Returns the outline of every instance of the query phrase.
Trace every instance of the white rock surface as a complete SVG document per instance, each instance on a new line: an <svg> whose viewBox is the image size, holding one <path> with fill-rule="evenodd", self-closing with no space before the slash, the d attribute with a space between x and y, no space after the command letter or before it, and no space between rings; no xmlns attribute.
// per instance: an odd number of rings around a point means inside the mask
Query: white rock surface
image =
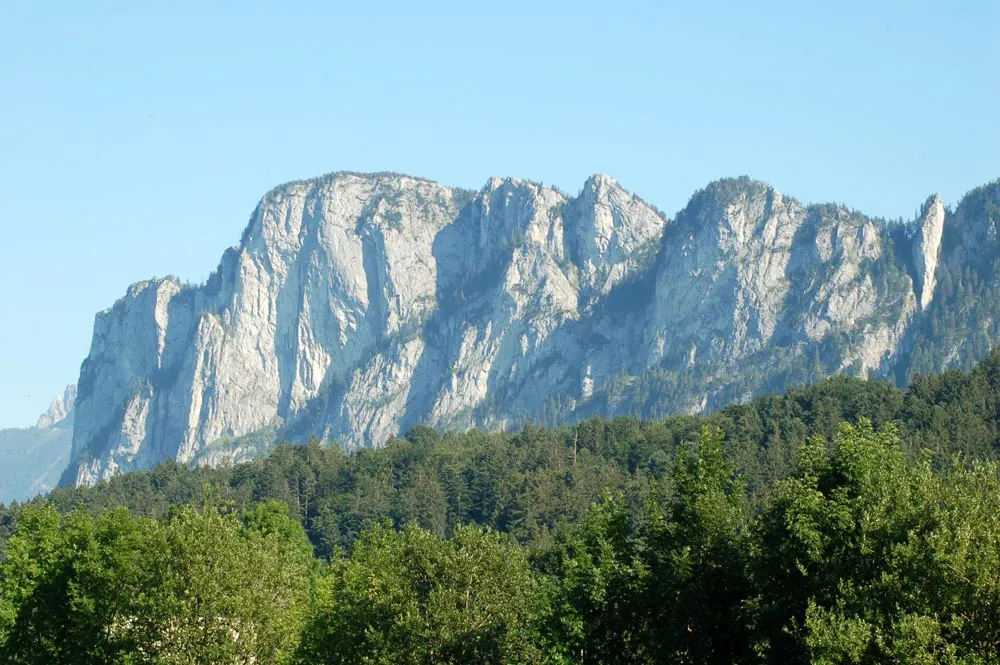
<svg viewBox="0 0 1000 665"><path fill-rule="evenodd" d="M42 429L57 426L72 427L74 405L76 400L77 388L76 384L71 384L64 390L63 394L54 398L47 410L39 416L36 427Z"/></svg>
<svg viewBox="0 0 1000 665"><path fill-rule="evenodd" d="M935 195L928 200L924 207L919 224L917 239L914 244L913 257L916 268L916 282L920 295L920 310L926 310L932 299L936 283L936 270L940 257L942 236L945 219L945 211L940 195Z"/></svg>
<svg viewBox="0 0 1000 665"><path fill-rule="evenodd" d="M401 175L341 173L277 187L262 198L238 247L229 249L207 284L193 288L168 277L134 284L119 302L97 316L91 351L81 370L69 482L90 483L170 457L186 463L215 463L248 455L247 448L208 446L271 427L290 436L339 438L348 446L373 446L419 422L454 429L516 425L554 397L565 405L584 405L618 374L654 371L703 372L704 385L723 383L749 366L776 377L781 359L822 352L825 364L864 375L886 373L913 319L932 299L943 214L938 198L928 207L913 241L914 276L895 263L885 268L887 231L860 215L836 206L803 206L769 186L746 179L720 181L699 192L672 223L606 175L593 175L576 198L524 180L493 178L476 194ZM695 388L676 396L676 412L713 408L714 391ZM857 341L831 352L831 334Z"/></svg>

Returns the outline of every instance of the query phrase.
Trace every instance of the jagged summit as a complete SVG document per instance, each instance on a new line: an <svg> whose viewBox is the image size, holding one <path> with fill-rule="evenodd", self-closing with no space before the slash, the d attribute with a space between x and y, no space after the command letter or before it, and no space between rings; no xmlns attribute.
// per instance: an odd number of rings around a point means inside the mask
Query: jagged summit
<svg viewBox="0 0 1000 665"><path fill-rule="evenodd" d="M599 191L607 189L621 188L616 179L607 174L601 173L594 173L585 180L581 189L581 193L589 191Z"/></svg>
<svg viewBox="0 0 1000 665"><path fill-rule="evenodd" d="M592 174L575 197L531 181L493 177L475 192L401 174L338 172L273 188L259 201L239 245L225 251L218 268L204 285L190 286L167 279L137 283L113 307L97 316L91 350L81 369L72 462L65 481L85 484L170 457L189 464L250 458L278 438L332 437L349 446L377 445L418 422L449 429L512 426L545 412L565 419L622 412L647 413L635 386L661 385L668 412L701 410L810 377L843 371L866 376L905 376L915 346L941 298L941 274L960 274L978 230L989 233L991 190L951 216L937 198L927 202L911 236L839 206L804 206L767 184L745 177L717 180L698 192L672 221L607 175ZM993 256L995 244L979 243L978 253Z"/></svg>
<svg viewBox="0 0 1000 665"><path fill-rule="evenodd" d="M689 205L703 202L706 198L720 205L732 204L742 198L753 198L768 195L778 190L767 182L754 179L746 175L742 176L721 178L711 182L693 195L689 201Z"/></svg>
<svg viewBox="0 0 1000 665"><path fill-rule="evenodd" d="M942 242L942 252L949 264L964 264L984 275L992 270L996 252L1000 246L1000 179L973 189L964 195L955 208L954 213L947 215Z"/></svg>
<svg viewBox="0 0 1000 665"><path fill-rule="evenodd" d="M927 198L920 208L920 217L926 216L931 209L939 206L943 208L944 206L942 198L939 193L933 193L927 197Z"/></svg>
<svg viewBox="0 0 1000 665"><path fill-rule="evenodd" d="M1000 178L988 184L975 188L964 195L956 207L954 221L959 224L977 223L984 224L988 222L994 225L1000 224Z"/></svg>
<svg viewBox="0 0 1000 665"><path fill-rule="evenodd" d="M936 273L939 260L946 213L941 197L936 194L928 198L921 210L920 216L916 221L916 233L913 246L913 258L916 271L915 279L921 310L926 310L932 300L936 281Z"/></svg>
<svg viewBox="0 0 1000 665"><path fill-rule="evenodd" d="M968 207L983 207L987 201L991 201L995 205L1000 206L1000 178L974 188L966 193L959 202L957 208Z"/></svg>
<svg viewBox="0 0 1000 665"><path fill-rule="evenodd" d="M317 177L294 180L280 184L272 188L264 195L265 199L273 193L287 191L292 188L305 187L314 187L326 185L338 180L350 178L357 178L372 181L390 182L395 181L415 181L435 185L440 183L429 178L391 171L365 172L342 170L327 173Z"/></svg>
<svg viewBox="0 0 1000 665"><path fill-rule="evenodd" d="M74 405L77 393L77 387L74 383L66 387L62 394L54 398L47 410L39 416L36 427L42 429L56 426L68 428L72 426Z"/></svg>

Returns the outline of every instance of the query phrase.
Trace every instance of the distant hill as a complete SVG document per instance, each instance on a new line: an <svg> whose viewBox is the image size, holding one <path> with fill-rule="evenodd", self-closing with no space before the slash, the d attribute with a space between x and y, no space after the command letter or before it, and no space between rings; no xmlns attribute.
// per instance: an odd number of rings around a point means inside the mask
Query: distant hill
<svg viewBox="0 0 1000 665"><path fill-rule="evenodd" d="M0 502L23 501L50 490L56 486L70 459L76 385L70 385L64 393L53 401L48 410L39 417L37 426L29 428L12 428L0 430Z"/></svg>

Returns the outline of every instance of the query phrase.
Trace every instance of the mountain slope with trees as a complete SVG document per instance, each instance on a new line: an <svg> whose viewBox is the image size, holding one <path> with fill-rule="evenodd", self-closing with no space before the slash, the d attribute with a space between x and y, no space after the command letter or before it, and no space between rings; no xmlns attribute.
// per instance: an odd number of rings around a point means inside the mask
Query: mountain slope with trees
<svg viewBox="0 0 1000 665"><path fill-rule="evenodd" d="M122 504L141 515L160 516L172 505L199 501L206 486L221 500L248 507L267 498L289 504L293 518L302 523L319 556L327 557L337 548L349 548L362 531L387 519L400 526L413 521L439 535L448 535L460 524L476 523L502 530L524 544L551 544L561 524L576 522L607 488L625 493L633 504L641 503L652 481L664 484L682 443L698 438L704 426L722 431L725 454L740 471L752 498L791 473L799 448L814 435L832 441L841 423L867 418L877 427L894 422L907 458L915 461L928 449L943 463L956 453L975 460L994 461L1000 453L1000 354L997 350L971 370L915 377L905 392L883 381L837 377L725 408L709 416L674 416L653 422L624 417L609 420L597 418L561 428L526 427L515 433L473 431L442 435L429 427L415 427L403 438L391 438L382 448L345 452L339 446L281 445L266 457L233 466L191 468L168 461L150 471L125 474L91 488L63 488L52 491L47 500L65 513L77 507L95 514Z"/></svg>
<svg viewBox="0 0 1000 665"><path fill-rule="evenodd" d="M312 664L557 663L571 664L742 663L995 663L1000 636L1000 464L995 463L1000 396L1000 351L970 371L916 379L906 393L883 383L840 378L725 410L711 417L678 417L655 423L595 420L558 431L528 427L518 433L442 436L420 427L383 448L346 455L337 448L281 446L267 459L215 470L167 465L8 508L0 576L0 658L9 663L255 663Z"/></svg>

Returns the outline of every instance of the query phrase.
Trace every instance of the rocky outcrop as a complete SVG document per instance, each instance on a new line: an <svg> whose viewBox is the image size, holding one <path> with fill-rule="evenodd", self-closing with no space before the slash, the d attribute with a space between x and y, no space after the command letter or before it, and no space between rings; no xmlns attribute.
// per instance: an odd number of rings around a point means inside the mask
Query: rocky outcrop
<svg viewBox="0 0 1000 665"><path fill-rule="evenodd" d="M736 183L724 181L712 185L697 194L668 229L663 244L663 256L656 274L656 291L647 333L652 345L651 351L654 362L664 357L672 366L681 363L692 366L701 361L751 353L769 343L781 318L789 289L788 265L792 258L793 241L806 216L806 210L793 200L786 201L775 188L751 181Z"/></svg>
<svg viewBox="0 0 1000 665"><path fill-rule="evenodd" d="M941 249L941 242L945 219L945 210L940 196L936 195L927 200L924 206L919 220L916 241L913 246L913 258L916 269L916 284L919 295L919 302L921 310L926 310L933 297L936 281L936 271Z"/></svg>
<svg viewBox="0 0 1000 665"><path fill-rule="evenodd" d="M451 428L516 426L550 404L565 419L612 410L605 388L628 377L671 375L674 411L700 410L800 379L794 369L806 364L818 371L888 376L903 354L906 338L933 301L947 215L939 199L930 199L919 219L900 229L837 206L806 206L748 178L719 181L700 191L672 222L604 174L590 177L576 197L528 181L495 178L474 193L403 175L340 173L277 187L262 198L238 246L229 249L206 285L190 286L168 277L135 284L115 306L97 316L91 352L82 366L69 483L91 483L121 470L143 468L169 456L186 463L216 463L260 450L240 439L263 431L294 439L317 435L355 446L380 445L386 438L418 423Z"/></svg>
<svg viewBox="0 0 1000 665"><path fill-rule="evenodd" d="M716 182L697 194L667 230L647 331L652 361L676 368L731 362L777 349L800 350L831 335L859 332L865 341L840 353L836 359L836 371L852 366L862 373L877 371L890 361L916 307L912 283L903 278L897 289L878 289L873 268L884 257L886 234L870 220L838 206L803 206L764 183L742 180Z"/></svg>
<svg viewBox="0 0 1000 665"><path fill-rule="evenodd" d="M63 394L56 397L45 412L39 416L36 427L42 429L56 426L68 428L72 427L77 388L76 384L71 384L64 390Z"/></svg>

